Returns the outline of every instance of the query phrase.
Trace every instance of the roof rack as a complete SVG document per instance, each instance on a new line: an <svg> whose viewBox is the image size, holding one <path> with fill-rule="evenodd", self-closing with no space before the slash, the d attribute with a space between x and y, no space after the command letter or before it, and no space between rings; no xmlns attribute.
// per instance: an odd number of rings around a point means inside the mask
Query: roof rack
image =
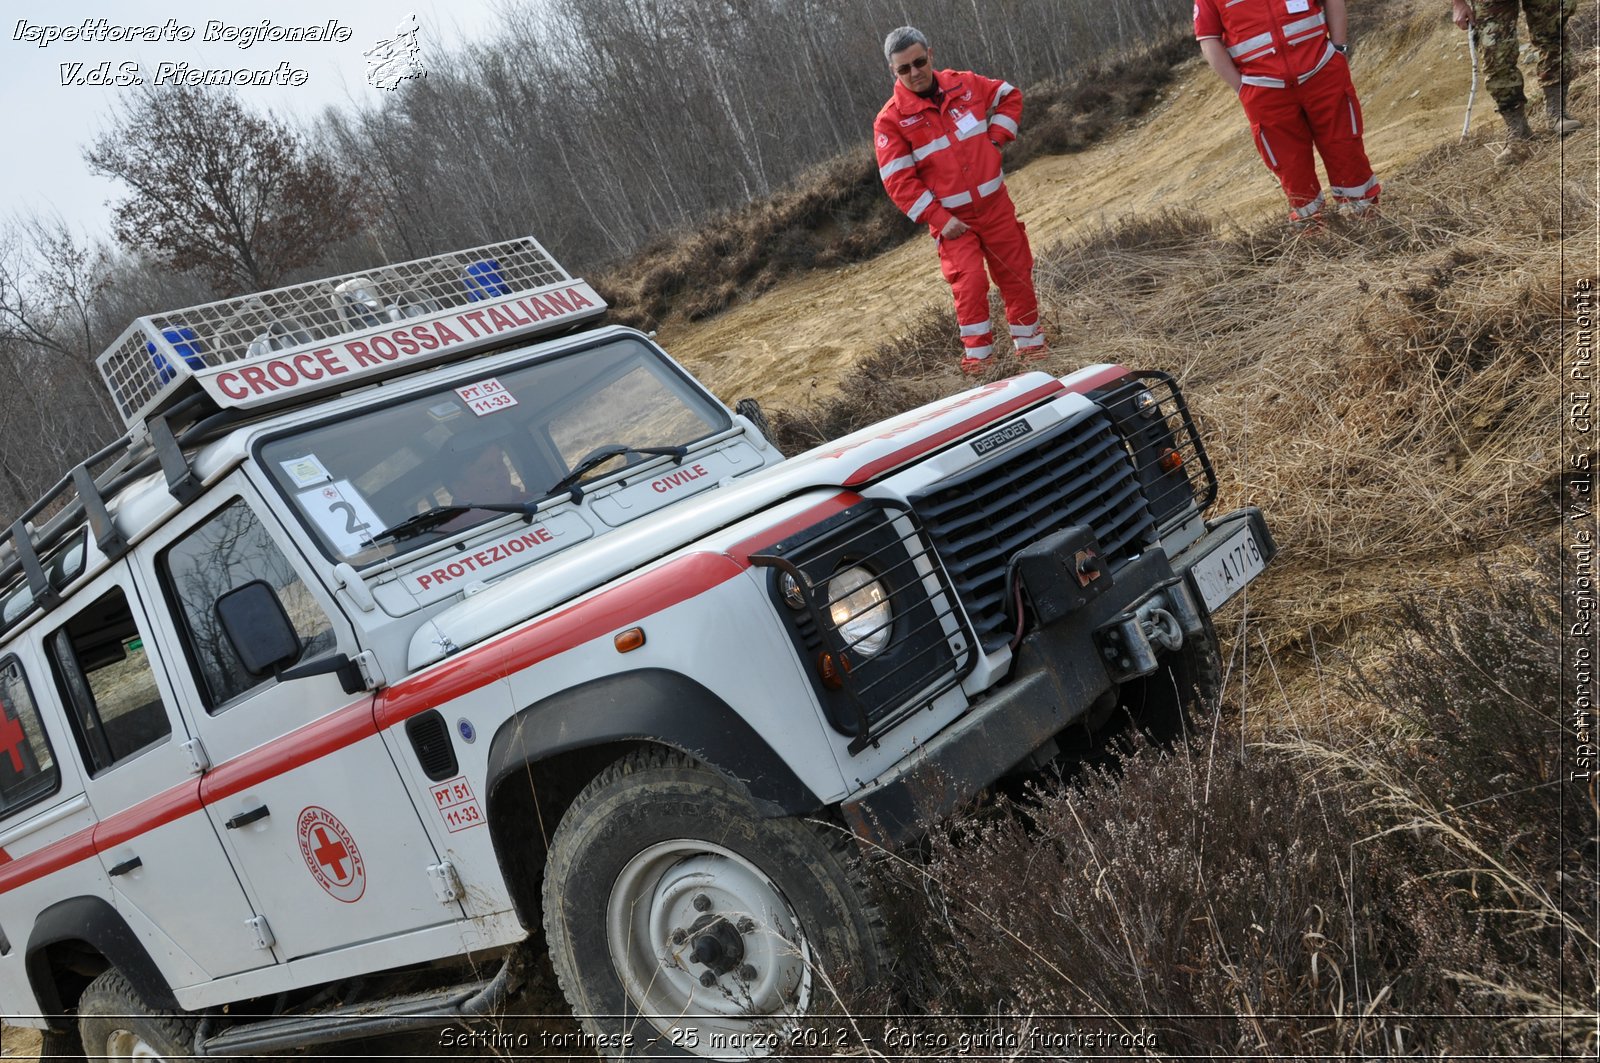
<svg viewBox="0 0 1600 1063"><path fill-rule="evenodd" d="M148 435L149 423L187 396L203 390L222 408L258 408L302 402L314 394L340 390L381 377L475 354L511 340L565 329L603 313L606 304L587 283L568 274L536 240L522 238L289 286L137 319L96 362L125 424L135 439Z"/></svg>

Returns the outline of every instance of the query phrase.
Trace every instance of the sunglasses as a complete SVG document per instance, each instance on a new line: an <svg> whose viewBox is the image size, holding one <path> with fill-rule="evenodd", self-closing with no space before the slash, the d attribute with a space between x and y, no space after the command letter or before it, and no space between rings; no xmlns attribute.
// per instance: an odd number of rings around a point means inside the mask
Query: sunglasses
<svg viewBox="0 0 1600 1063"><path fill-rule="evenodd" d="M898 76L904 76L910 73L913 69L920 70L926 67L929 61L927 56L923 56L915 59L906 64L903 64L895 68L894 73Z"/></svg>

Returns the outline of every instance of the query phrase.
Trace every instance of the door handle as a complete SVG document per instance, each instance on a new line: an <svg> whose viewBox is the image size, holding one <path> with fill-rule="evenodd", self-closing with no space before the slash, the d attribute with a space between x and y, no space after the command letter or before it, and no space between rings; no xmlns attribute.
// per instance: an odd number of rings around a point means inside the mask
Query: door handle
<svg viewBox="0 0 1600 1063"><path fill-rule="evenodd" d="M142 866L142 859L135 855L134 857L115 865L108 870L108 875L114 877L120 876L128 873Z"/></svg>
<svg viewBox="0 0 1600 1063"><path fill-rule="evenodd" d="M269 807L262 805L255 808L237 814L225 821L225 829L234 830L253 823L270 815Z"/></svg>

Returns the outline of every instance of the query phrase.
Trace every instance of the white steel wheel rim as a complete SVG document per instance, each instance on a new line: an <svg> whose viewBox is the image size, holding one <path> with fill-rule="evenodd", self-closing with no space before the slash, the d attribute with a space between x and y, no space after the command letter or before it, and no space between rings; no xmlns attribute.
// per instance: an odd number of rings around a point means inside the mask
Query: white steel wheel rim
<svg viewBox="0 0 1600 1063"><path fill-rule="evenodd" d="M136 1059L165 1060L163 1056L141 1037L129 1030L119 1029L113 1031L106 1039L106 1057L114 1059Z"/></svg>
<svg viewBox="0 0 1600 1063"><path fill-rule="evenodd" d="M677 839L654 844L631 859L616 878L606 905L606 933L611 960L631 1003L664 1034L694 1031L696 1037L675 1042L700 1054L726 1059L770 1055L793 1024L792 1020L809 1010L813 985L811 949L792 906L768 876L747 859L723 847L699 840ZM724 940L736 933L742 953L731 970L720 972L691 958L696 941L712 929ZM709 971L715 980L707 987L700 979ZM728 925L706 928L707 919Z"/></svg>

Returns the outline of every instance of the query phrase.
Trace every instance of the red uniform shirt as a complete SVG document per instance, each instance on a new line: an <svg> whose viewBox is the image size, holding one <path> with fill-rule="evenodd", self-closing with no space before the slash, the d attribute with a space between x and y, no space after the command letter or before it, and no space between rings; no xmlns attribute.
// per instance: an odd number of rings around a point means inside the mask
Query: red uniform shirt
<svg viewBox="0 0 1600 1063"><path fill-rule="evenodd" d="M1010 84L965 71L937 70L935 83L944 92L939 102L918 96L897 82L893 95L874 119L875 146L880 176L892 201L914 221L925 221L937 236L954 212L995 194L1004 186L999 147L1016 138L1022 106L1022 94Z"/></svg>
<svg viewBox="0 0 1600 1063"><path fill-rule="evenodd" d="M1303 83L1322 68L1335 53L1327 37L1326 19L1319 0L1194 0L1194 22L1196 39L1221 39L1247 84L1268 87L1283 87L1289 83Z"/></svg>

